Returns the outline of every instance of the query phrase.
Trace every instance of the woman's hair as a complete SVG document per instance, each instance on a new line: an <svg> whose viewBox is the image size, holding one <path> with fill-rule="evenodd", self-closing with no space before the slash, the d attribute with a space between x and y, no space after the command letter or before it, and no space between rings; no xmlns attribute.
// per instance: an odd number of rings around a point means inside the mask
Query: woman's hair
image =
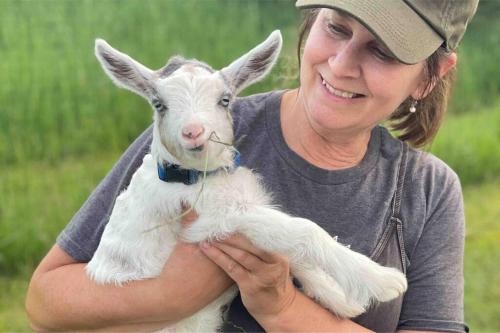
<svg viewBox="0 0 500 333"><path fill-rule="evenodd" d="M435 83L434 87L426 97L418 101L416 113L409 113L410 105L413 99L409 98L402 103L389 118L389 125L390 129L396 131L398 138L406 142L415 147L421 147L431 143L441 125L447 106L448 101L455 78L455 68L453 68L442 78L439 77L439 62L450 54L445 49L441 47L426 60L425 69L425 92ZM303 10L304 14L303 20L299 30L297 50L298 63L300 68L303 43L309 32L319 12L319 8Z"/></svg>

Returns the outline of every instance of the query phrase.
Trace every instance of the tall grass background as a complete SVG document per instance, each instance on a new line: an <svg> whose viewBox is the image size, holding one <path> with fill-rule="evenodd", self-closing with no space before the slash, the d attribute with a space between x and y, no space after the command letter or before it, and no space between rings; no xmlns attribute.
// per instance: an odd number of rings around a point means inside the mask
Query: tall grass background
<svg viewBox="0 0 500 333"><path fill-rule="evenodd" d="M151 110L145 101L129 92L117 89L103 73L93 55L94 38L100 37L152 68L162 67L171 55L177 54L200 59L219 69L262 40L274 29L282 29L285 45L277 67L269 78L245 91L244 94L295 86L297 81L295 47L299 15L293 6L294 1L186 0L101 0L52 0L36 1L0 0L0 331L28 330L22 308L22 300L28 278L35 266L54 242L56 236L128 145L151 121ZM466 319L474 330L500 331L498 299L500 295L498 271L491 263L500 261L498 245L500 210L500 67L496 62L500 57L500 1L483 1L459 51L458 81L447 118L430 150L457 171L464 187L468 226L466 264Z"/></svg>
<svg viewBox="0 0 500 333"><path fill-rule="evenodd" d="M77 1L67 0L21 1L1 0L0 5L1 32L0 41L2 83L0 90L0 163L7 165L34 160L59 161L63 158L103 150L122 150L151 119L150 110L143 100L129 93L117 90L100 69L93 54L94 39L99 36L152 68L161 68L171 56L177 54L201 59L219 69L277 28L283 29L288 41L292 40L290 31L297 14L288 2L218 0L214 1L174 1L162 0L134 1Z"/></svg>

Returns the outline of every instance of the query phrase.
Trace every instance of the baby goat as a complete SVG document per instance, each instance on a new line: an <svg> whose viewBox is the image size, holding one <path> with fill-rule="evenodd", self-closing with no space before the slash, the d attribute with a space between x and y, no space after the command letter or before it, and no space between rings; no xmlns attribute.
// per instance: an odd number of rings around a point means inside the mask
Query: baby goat
<svg viewBox="0 0 500 333"><path fill-rule="evenodd" d="M291 274L301 282L304 293L340 317L354 317L364 312L372 301L388 301L403 293L407 286L405 276L396 269L384 267L336 242L326 231L307 219L288 216L274 208L257 175L247 168L235 165L236 150L232 147L233 131L230 110L235 97L242 89L264 77L273 66L280 52L282 41L280 31L275 31L262 43L220 71L215 71L205 63L174 57L161 70L153 71L113 48L103 40L96 40L95 52L105 72L119 86L130 90L144 97L154 108L154 126L151 153L145 156L142 164L134 174L127 189L119 195L97 250L85 269L90 277L100 283L122 284L132 280L151 278L159 275L179 236L190 242L225 238L234 233L240 233L261 249L286 255L290 263ZM216 300L194 315L175 324L176 332L215 332L221 324L221 307L230 302L237 292L236 287L232 287ZM180 219L182 202L193 206L200 218L181 233Z"/></svg>

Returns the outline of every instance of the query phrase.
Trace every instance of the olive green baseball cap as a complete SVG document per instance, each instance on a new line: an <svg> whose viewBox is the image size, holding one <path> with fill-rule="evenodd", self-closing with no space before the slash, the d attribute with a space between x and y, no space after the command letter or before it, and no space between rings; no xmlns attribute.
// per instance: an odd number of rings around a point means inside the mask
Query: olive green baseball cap
<svg viewBox="0 0 500 333"><path fill-rule="evenodd" d="M295 5L300 8L314 8L323 7L335 9L353 16L377 37L393 54L400 61L407 64L415 64L427 58L441 46L450 51L455 50L463 36L468 23L473 16L477 8L479 0L298 0Z"/></svg>

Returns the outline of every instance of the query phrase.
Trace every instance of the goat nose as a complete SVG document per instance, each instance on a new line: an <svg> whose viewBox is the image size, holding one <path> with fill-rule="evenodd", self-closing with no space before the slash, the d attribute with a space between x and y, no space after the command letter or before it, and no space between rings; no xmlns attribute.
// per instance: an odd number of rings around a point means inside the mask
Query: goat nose
<svg viewBox="0 0 500 333"><path fill-rule="evenodd" d="M183 137L189 139L196 139L201 136L204 132L204 130L205 130L203 126L195 124L191 124L193 125L188 125L183 128L182 133Z"/></svg>

